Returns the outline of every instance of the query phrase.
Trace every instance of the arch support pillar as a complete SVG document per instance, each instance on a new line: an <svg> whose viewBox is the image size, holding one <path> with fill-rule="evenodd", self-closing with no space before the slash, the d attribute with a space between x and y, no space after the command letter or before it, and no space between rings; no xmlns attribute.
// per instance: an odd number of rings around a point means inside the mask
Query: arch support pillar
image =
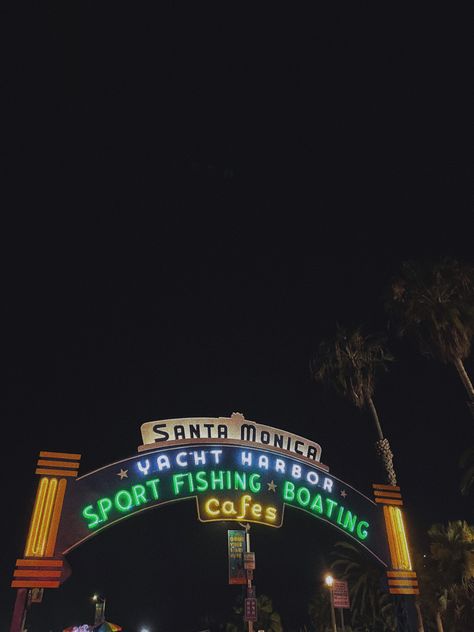
<svg viewBox="0 0 474 632"><path fill-rule="evenodd" d="M394 604L397 621L397 632L417 632L418 628L416 618L416 613L414 600L419 593L417 575L413 568L403 512L403 500L399 486L383 484L373 484L374 499L383 512L384 521L391 564L390 568L386 571L388 590L393 597Z"/></svg>
<svg viewBox="0 0 474 632"><path fill-rule="evenodd" d="M23 558L17 559L11 586L17 590L10 632L23 632L27 610L32 603L41 602L44 588L58 588L70 572L64 573L64 560L56 552L56 542L68 481L77 477L81 455L76 454L41 451L39 457L35 473L39 478L31 519L25 546Z"/></svg>

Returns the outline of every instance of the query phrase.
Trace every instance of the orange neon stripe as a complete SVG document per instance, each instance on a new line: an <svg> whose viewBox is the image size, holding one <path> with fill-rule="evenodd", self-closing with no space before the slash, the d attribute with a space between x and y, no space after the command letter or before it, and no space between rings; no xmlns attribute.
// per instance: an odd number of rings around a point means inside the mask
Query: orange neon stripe
<svg viewBox="0 0 474 632"><path fill-rule="evenodd" d="M57 458L69 460L80 460L81 456L80 454L72 454L59 452L41 451L39 455L40 457L53 458Z"/></svg>
<svg viewBox="0 0 474 632"><path fill-rule="evenodd" d="M54 555L54 549L55 549L57 533L59 526L62 510L63 502L67 484L67 480L63 478L59 482L59 484L55 502L51 520L51 524L48 536L45 554L45 556L49 557Z"/></svg>
<svg viewBox="0 0 474 632"><path fill-rule="evenodd" d="M390 491L390 490L395 491L400 491L400 487L398 486L394 486L386 484L374 484L372 485L374 489L378 489Z"/></svg>
<svg viewBox="0 0 474 632"><path fill-rule="evenodd" d="M375 502L378 503L389 505L394 505L403 506L403 501L389 498L375 498Z"/></svg>
<svg viewBox="0 0 474 632"><path fill-rule="evenodd" d="M34 472L37 474L43 475L58 476L62 476L77 477L77 471L72 471L56 469L49 469L39 468Z"/></svg>
<svg viewBox="0 0 474 632"><path fill-rule="evenodd" d="M36 540L45 498L48 485L48 479L44 478L40 480L37 491L35 503L26 545L24 555L28 557L34 555L33 548Z"/></svg>
<svg viewBox="0 0 474 632"><path fill-rule="evenodd" d="M57 490L58 482L56 478L49 479L49 487L48 492L44 506L44 509L37 539L34 545L34 553L40 557L44 556L46 541L48 533L55 499Z"/></svg>
<svg viewBox="0 0 474 632"><path fill-rule="evenodd" d="M15 580L11 582L11 588L42 588L40 587L49 588L59 588L60 585L60 581L36 580Z"/></svg>
<svg viewBox="0 0 474 632"><path fill-rule="evenodd" d="M395 492L381 491L375 490L373 494L377 497L398 498L402 498L401 494L399 492Z"/></svg>
<svg viewBox="0 0 474 632"><path fill-rule="evenodd" d="M63 561L55 559L51 560L37 559L16 559L16 566L20 567L21 566L35 567L35 566L58 567L63 567Z"/></svg>
<svg viewBox="0 0 474 632"><path fill-rule="evenodd" d="M79 462L58 461L54 460L39 459L37 463L38 466L42 466L63 467L69 469L77 469L81 466Z"/></svg>
<svg viewBox="0 0 474 632"><path fill-rule="evenodd" d="M52 578L54 577L59 578L61 575L61 570L24 570L20 569L14 571L14 577L27 577L31 578L42 577L48 577Z"/></svg>
<svg viewBox="0 0 474 632"><path fill-rule="evenodd" d="M389 588L390 595L391 594L407 594L419 595L419 589L417 588Z"/></svg>
<svg viewBox="0 0 474 632"><path fill-rule="evenodd" d="M387 571L387 576L390 577L416 577L416 572L414 571Z"/></svg>
<svg viewBox="0 0 474 632"><path fill-rule="evenodd" d="M413 579L389 579L388 581L388 585L391 586L401 586L412 587L416 587L419 585L418 584L417 580Z"/></svg>

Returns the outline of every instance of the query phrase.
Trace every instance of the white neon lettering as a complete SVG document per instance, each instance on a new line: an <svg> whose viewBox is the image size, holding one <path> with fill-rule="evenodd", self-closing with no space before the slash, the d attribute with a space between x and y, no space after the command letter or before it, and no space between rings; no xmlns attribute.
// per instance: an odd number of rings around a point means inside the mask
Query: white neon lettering
<svg viewBox="0 0 474 632"><path fill-rule="evenodd" d="M150 463L148 459L145 460L145 465L143 466L140 460L138 463L137 463L139 471L143 473L145 476L147 475L150 468Z"/></svg>
<svg viewBox="0 0 474 632"><path fill-rule="evenodd" d="M264 455L262 455L259 457L258 464L259 468L268 470L269 462L268 457Z"/></svg>
<svg viewBox="0 0 474 632"><path fill-rule="evenodd" d="M166 469L170 469L170 463L169 459L167 455L159 455L157 458L157 464L159 471L161 471L166 468Z"/></svg>
<svg viewBox="0 0 474 632"><path fill-rule="evenodd" d="M176 461L179 466L183 467L187 467L188 463L186 459L187 453L185 452L179 452L176 457Z"/></svg>
<svg viewBox="0 0 474 632"><path fill-rule="evenodd" d="M295 464L293 464L291 473L294 478L300 478L301 476L301 468L299 465Z"/></svg>
<svg viewBox="0 0 474 632"><path fill-rule="evenodd" d="M252 453L250 452L242 451L241 454L241 459L242 465L247 465L251 466L252 464Z"/></svg>
<svg viewBox="0 0 474 632"><path fill-rule="evenodd" d="M209 450L210 454L214 455L214 462L215 464L219 464L220 460L220 455L221 455L223 451L221 450L213 449L215 450Z"/></svg>
<svg viewBox="0 0 474 632"><path fill-rule="evenodd" d="M195 450L193 454L194 456L194 464L197 465L201 464L205 465L206 463L206 453L203 449L200 453L196 451Z"/></svg>
<svg viewBox="0 0 474 632"><path fill-rule="evenodd" d="M316 485L318 482L319 481L319 477L317 473L312 471L309 471L307 474L306 478L309 483L313 485Z"/></svg>
<svg viewBox="0 0 474 632"><path fill-rule="evenodd" d="M285 471L285 462L281 459L277 458L275 462L275 471L278 472L284 473Z"/></svg>
<svg viewBox="0 0 474 632"><path fill-rule="evenodd" d="M325 477L323 487L323 489L329 492L332 492L333 482L333 480L329 478Z"/></svg>

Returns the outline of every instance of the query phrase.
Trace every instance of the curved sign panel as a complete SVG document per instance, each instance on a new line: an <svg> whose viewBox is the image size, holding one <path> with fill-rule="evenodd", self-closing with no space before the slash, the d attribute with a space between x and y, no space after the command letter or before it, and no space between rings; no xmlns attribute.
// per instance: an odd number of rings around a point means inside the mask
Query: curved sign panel
<svg viewBox="0 0 474 632"><path fill-rule="evenodd" d="M327 467L314 460L283 452L279 447L253 446L247 441L240 445L238 440L222 437L221 441L201 438L199 442L184 436L180 445L166 444L134 456L99 469L76 479L65 499L57 550L66 553L105 528L139 512L168 503L188 499L195 499L199 521L221 521L252 522L279 528L283 523L285 506L297 508L320 520L325 521L362 545L386 566L388 558L381 513L374 502L348 484L329 473Z"/></svg>

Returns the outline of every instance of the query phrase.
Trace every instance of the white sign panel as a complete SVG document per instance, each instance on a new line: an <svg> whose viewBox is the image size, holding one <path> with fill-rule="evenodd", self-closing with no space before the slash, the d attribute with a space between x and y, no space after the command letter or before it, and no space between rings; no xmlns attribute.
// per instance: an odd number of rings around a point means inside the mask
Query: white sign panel
<svg viewBox="0 0 474 632"><path fill-rule="evenodd" d="M298 435L255 422L246 420L240 413L235 413L229 418L222 417L214 418L186 418L152 421L143 423L141 427L143 445L138 447L139 451L154 449L161 447L168 443L172 445L179 443L195 443L209 441L235 442L271 448L319 462L321 457L321 446Z"/></svg>

